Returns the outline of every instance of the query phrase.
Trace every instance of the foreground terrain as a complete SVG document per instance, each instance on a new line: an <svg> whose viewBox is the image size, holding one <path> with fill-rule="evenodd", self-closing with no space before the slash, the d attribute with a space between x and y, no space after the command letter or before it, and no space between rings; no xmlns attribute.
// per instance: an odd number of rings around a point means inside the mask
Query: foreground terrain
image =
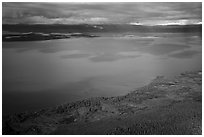
<svg viewBox="0 0 204 137"><path fill-rule="evenodd" d="M97 97L71 103L67 103L51 108L42 109L35 112L25 112L13 115L3 117L3 134L139 134L143 135L156 134L158 135L163 134L202 134L202 74L200 70L196 72L189 72L183 73L176 77L167 79L167 78L160 76L155 79L148 85L123 96L111 97Z"/></svg>

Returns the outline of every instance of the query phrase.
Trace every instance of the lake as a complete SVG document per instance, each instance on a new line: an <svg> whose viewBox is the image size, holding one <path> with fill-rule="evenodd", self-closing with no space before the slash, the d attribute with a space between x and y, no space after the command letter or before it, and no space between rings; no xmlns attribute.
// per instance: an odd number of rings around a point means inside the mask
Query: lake
<svg viewBox="0 0 204 137"><path fill-rule="evenodd" d="M65 39L41 41L17 42L3 42L2 55L2 78L3 114L6 114L39 109L41 108L55 106L62 103L69 102L91 97L102 96L114 96L123 95L139 87L146 85L157 76L164 75L162 76L171 77L177 75L182 72L198 70L202 70L202 39L201 34L193 33L161 33L151 33L153 34L119 36L115 37L111 36L107 37L87 38L81 38Z"/></svg>

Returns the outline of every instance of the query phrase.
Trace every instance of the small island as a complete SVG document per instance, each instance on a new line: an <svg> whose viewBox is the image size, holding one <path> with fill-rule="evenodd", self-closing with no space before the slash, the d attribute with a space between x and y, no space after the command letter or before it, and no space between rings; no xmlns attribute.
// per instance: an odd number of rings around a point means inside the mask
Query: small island
<svg viewBox="0 0 204 137"><path fill-rule="evenodd" d="M3 34L2 39L5 42L23 41L41 41L45 40L60 39L76 38L83 37L90 38L95 37L99 37L94 35L82 33L44 33L38 32L40 33L36 32L35 33L33 32L27 32L29 33L25 33L9 34Z"/></svg>

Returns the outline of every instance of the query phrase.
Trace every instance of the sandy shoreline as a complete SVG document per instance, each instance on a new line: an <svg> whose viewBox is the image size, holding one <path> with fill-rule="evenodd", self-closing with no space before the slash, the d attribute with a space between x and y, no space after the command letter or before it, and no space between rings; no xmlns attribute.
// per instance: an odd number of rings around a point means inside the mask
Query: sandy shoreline
<svg viewBox="0 0 204 137"><path fill-rule="evenodd" d="M132 92L131 92L124 96L110 97L98 97L70 103L63 104L56 107L48 108L33 112L25 112L9 116L3 117L3 134L148 134L175 134L202 134L202 71L197 71L195 72L187 72L173 78L169 79L162 77L158 77L149 84Z"/></svg>

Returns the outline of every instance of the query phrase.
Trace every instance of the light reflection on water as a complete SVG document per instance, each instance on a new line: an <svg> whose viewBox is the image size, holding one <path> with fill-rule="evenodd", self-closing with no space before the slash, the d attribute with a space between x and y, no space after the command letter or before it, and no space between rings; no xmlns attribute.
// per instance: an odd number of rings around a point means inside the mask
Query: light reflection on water
<svg viewBox="0 0 204 137"><path fill-rule="evenodd" d="M123 95L132 90L138 87L145 85L158 75L172 76L185 71L194 70L201 70L201 61L202 57L201 50L201 36L179 34L175 35L170 34L166 34L163 36L151 37L151 36L139 38L141 37L132 38L126 37L115 37L87 38L69 39L42 41L30 42L13 42L3 43L3 113L10 113L36 109L85 98L96 96L110 96Z"/></svg>

